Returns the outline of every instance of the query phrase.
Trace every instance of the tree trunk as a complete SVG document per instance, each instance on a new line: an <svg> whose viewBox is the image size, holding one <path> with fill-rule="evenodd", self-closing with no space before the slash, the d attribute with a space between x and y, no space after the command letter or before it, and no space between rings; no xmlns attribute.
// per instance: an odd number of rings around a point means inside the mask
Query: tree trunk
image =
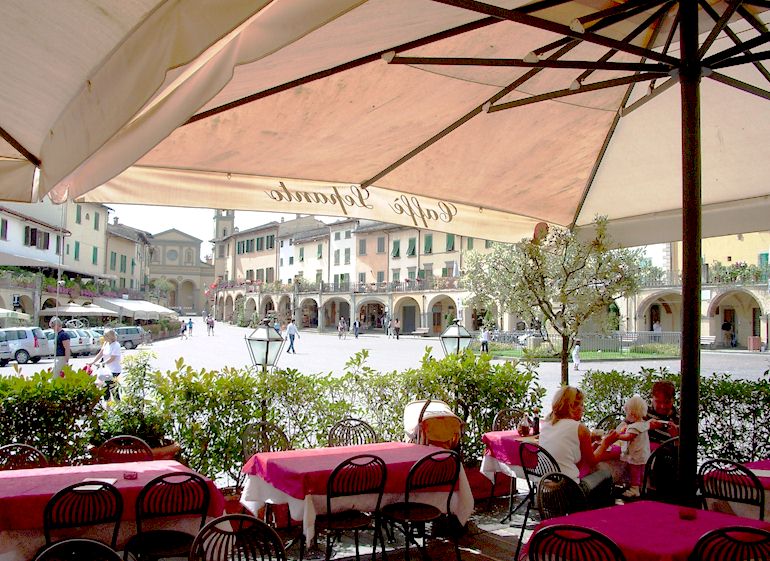
<svg viewBox="0 0 770 561"><path fill-rule="evenodd" d="M569 385L569 365L568 361L569 341L569 336L562 335L562 346L560 355L561 359L561 381L562 385Z"/></svg>

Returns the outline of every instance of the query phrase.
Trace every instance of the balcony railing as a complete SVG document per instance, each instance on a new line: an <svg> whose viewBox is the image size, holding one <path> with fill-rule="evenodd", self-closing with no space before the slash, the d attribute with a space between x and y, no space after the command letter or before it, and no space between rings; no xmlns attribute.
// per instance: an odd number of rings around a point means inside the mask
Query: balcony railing
<svg viewBox="0 0 770 561"><path fill-rule="evenodd" d="M216 285L215 290L240 289L250 293L289 293L295 291L302 293L348 293L352 292L362 293L414 292L462 289L461 277L431 277L427 279L407 279L396 282L364 283L340 282L336 283L322 282L318 283L302 282L292 284L270 283L264 283L260 281L246 281L242 282L232 281L222 282Z"/></svg>

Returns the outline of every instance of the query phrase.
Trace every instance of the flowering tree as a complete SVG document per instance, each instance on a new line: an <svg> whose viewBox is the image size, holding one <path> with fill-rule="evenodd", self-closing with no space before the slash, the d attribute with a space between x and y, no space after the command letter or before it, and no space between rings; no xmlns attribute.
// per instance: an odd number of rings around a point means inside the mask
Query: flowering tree
<svg viewBox="0 0 770 561"><path fill-rule="evenodd" d="M497 304L498 310L512 312L531 319L544 319L561 337L562 343L560 351L562 383L569 384L568 358L570 349L581 325L594 314L606 311L615 298L636 293L639 285L641 250L620 249L612 245L606 230L606 219L600 217L596 222L595 236L589 240L582 240L570 230L555 228L530 240L526 239L517 244L495 244L488 255L472 252L466 257L463 281L476 302Z"/></svg>

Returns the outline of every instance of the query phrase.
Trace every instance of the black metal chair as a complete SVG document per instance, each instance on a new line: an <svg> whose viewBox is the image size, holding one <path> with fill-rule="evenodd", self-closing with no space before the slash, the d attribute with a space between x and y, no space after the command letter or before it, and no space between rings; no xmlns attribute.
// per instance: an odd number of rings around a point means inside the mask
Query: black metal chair
<svg viewBox="0 0 770 561"><path fill-rule="evenodd" d="M332 426L329 432L328 439L328 446L332 447L341 446L369 444L378 442L377 436L373 428L363 420L348 417L339 421Z"/></svg>
<svg viewBox="0 0 770 561"><path fill-rule="evenodd" d="M625 557L617 544L609 538L593 529L577 526L564 524L543 527L533 535L529 543L527 560L532 561L625 561Z"/></svg>
<svg viewBox="0 0 770 561"><path fill-rule="evenodd" d="M232 514L220 517L210 522L204 526L195 538L189 556L189 561L286 561L287 557L282 541L275 531L264 522L254 517L243 514Z"/></svg>
<svg viewBox="0 0 770 561"><path fill-rule="evenodd" d="M540 480L537 489L535 501L541 520L562 516L589 509L585 493L578 483L571 478L560 472L551 472L544 475Z"/></svg>
<svg viewBox="0 0 770 561"><path fill-rule="evenodd" d="M521 466L524 473L528 489L527 495L523 501L526 505L524 520L522 521L521 530L514 559L518 559L524 533L530 510L536 508L535 501L538 482L545 475L552 472L560 472L560 467L554 458L543 448L537 444L528 442L521 442L519 448L520 452Z"/></svg>
<svg viewBox="0 0 770 561"><path fill-rule="evenodd" d="M622 413L610 413L601 419L596 425L595 429L603 431L606 433L617 428L617 426L625 420L625 415Z"/></svg>
<svg viewBox="0 0 770 561"><path fill-rule="evenodd" d="M437 521L444 516L451 517L450 510L451 499L458 480L461 467L460 457L455 451L443 450L428 455L421 459L411 468L407 477L404 501L387 505L382 508L382 519L400 527L405 536L405 560L410 561L410 542L415 544L425 557L426 523ZM447 498L445 512L432 505L414 501L414 493L430 490L446 490ZM457 560L460 561L460 555L457 532L451 532ZM423 540L422 548L416 539L421 536Z"/></svg>
<svg viewBox="0 0 770 561"><path fill-rule="evenodd" d="M120 463L142 461L150 461L154 460L151 447L143 440L135 436L127 435L121 435L109 439L104 443L98 447L97 456L100 463Z"/></svg>
<svg viewBox="0 0 770 561"><path fill-rule="evenodd" d="M495 416L492 425L492 431L499 431L516 430L525 413L523 410L515 408L507 408L499 411Z"/></svg>
<svg viewBox="0 0 770 561"><path fill-rule="evenodd" d="M44 454L36 448L26 444L14 443L0 447L0 471L9 470L28 469L44 467L48 467L48 462Z"/></svg>
<svg viewBox="0 0 770 561"><path fill-rule="evenodd" d="M165 473L153 479L140 491L136 503L136 520L137 534L130 538L124 549L124 557L127 561L132 556L143 561L173 557L188 556L195 536L178 530L158 529L146 530L149 521L165 518L183 516L200 516L200 529L204 526L209 505L210 493L207 483L200 475L187 472Z"/></svg>
<svg viewBox="0 0 770 561"><path fill-rule="evenodd" d="M677 436L662 443L650 456L646 462L640 494L642 499L670 503L676 503L678 499L679 488L678 481L678 473L679 437Z"/></svg>
<svg viewBox="0 0 770 561"><path fill-rule="evenodd" d="M698 486L704 509L708 508L707 501L709 499L741 503L758 507L758 520L764 520L765 498L764 488L758 477L746 467L726 459L714 459L706 461L698 470Z"/></svg>
<svg viewBox="0 0 770 561"><path fill-rule="evenodd" d="M266 421L256 422L245 427L242 433L242 446L244 462L249 460L253 455L257 453L289 450L291 447L289 439L283 430L273 423Z"/></svg>
<svg viewBox="0 0 770 561"><path fill-rule="evenodd" d="M57 542L43 549L34 559L34 561L122 561L121 557L115 550L104 544L98 541L89 539L80 538L76 539L70 539Z"/></svg>
<svg viewBox="0 0 770 561"><path fill-rule="evenodd" d="M52 534L64 530L94 526L104 524L114 524L110 546L115 548L123 509L123 500L119 491L112 485L105 482L92 481L78 483L65 487L54 495L46 504L43 515L43 526L46 545L53 543Z"/></svg>
<svg viewBox="0 0 770 561"><path fill-rule="evenodd" d="M770 532L757 528L741 526L731 526L717 529L707 532L699 539L689 557L687 561L770 561Z"/></svg>
<svg viewBox="0 0 770 561"><path fill-rule="evenodd" d="M372 560L375 556L378 536L384 552L385 546L380 530L381 519L380 508L387 472L386 463L380 458L373 455L359 455L348 459L338 465L332 473L327 483L326 514L320 515L316 518L316 528L326 530L326 560L330 560L332 549L332 534L339 534L345 531L353 531L356 549L356 559L360 559L359 548L359 532L369 527L372 520L374 521L374 530ZM354 509L347 509L343 511L335 511L335 499L366 494L377 494L376 508L369 513Z"/></svg>

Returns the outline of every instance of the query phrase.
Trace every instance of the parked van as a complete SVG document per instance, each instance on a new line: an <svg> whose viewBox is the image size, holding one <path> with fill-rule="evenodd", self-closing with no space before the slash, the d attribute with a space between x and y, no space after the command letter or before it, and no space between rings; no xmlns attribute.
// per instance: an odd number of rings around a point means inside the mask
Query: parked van
<svg viewBox="0 0 770 561"><path fill-rule="evenodd" d="M145 332L143 328L136 326L132 326L128 327L116 327L114 330L117 336L117 342L127 349L132 349L143 343L145 339Z"/></svg>
<svg viewBox="0 0 770 561"><path fill-rule="evenodd" d="M7 341L4 333L0 330L0 367L3 367L7 365L9 361L13 359L13 357L10 351L10 347Z"/></svg>
<svg viewBox="0 0 770 561"><path fill-rule="evenodd" d="M20 364L24 364L30 361L34 363L39 362L41 358L54 355L54 348L49 342L42 329L35 327L14 327L12 328L5 328L1 330L9 346L9 350L13 360Z"/></svg>

